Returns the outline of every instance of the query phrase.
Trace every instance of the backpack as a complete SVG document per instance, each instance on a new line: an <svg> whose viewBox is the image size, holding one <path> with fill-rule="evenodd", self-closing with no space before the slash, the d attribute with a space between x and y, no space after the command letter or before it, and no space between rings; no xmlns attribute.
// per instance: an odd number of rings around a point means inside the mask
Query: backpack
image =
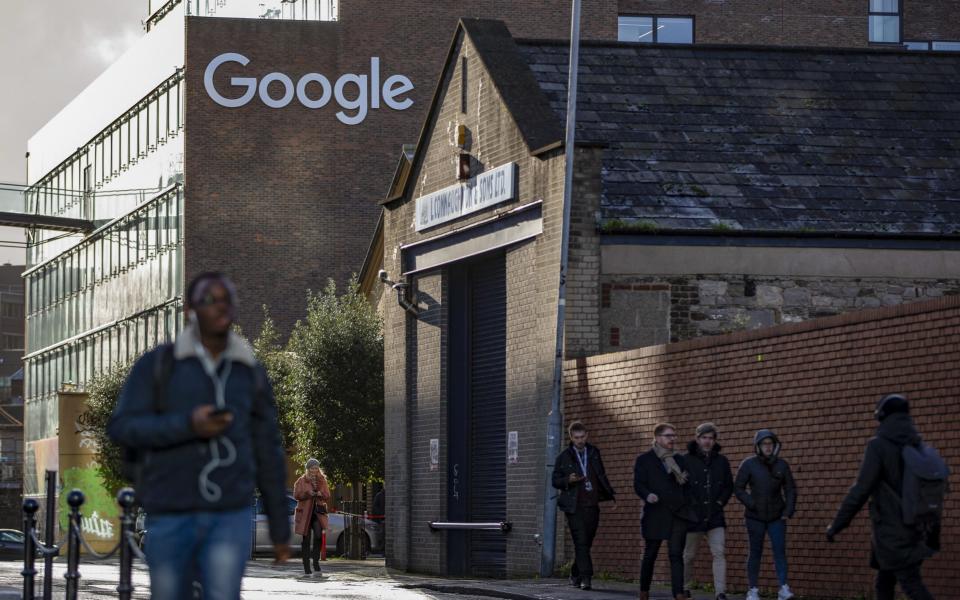
<svg viewBox="0 0 960 600"><path fill-rule="evenodd" d="M154 400L153 409L156 414L163 413L166 409L165 403L166 399L165 391L173 370L174 362L174 344L166 343L157 347L153 368L153 396ZM122 452L121 475L135 487L139 487L143 467L144 453L141 449L124 446ZM263 371L259 368L254 368L255 391L255 396L260 396L266 389L266 383Z"/></svg>
<svg viewBox="0 0 960 600"><path fill-rule="evenodd" d="M921 443L917 445L906 444L901 451L903 462L903 473L901 503L903 520L906 525L916 526L925 533L938 529L941 521L945 497L949 489L948 481L949 467L934 448Z"/></svg>

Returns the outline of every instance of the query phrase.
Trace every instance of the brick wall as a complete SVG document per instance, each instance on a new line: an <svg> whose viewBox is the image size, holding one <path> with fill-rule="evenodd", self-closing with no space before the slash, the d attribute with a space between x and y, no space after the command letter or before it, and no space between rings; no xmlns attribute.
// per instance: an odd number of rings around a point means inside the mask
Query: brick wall
<svg viewBox="0 0 960 600"><path fill-rule="evenodd" d="M865 47L868 43L868 0L674 0L619 0L620 14L695 16L695 43L717 43L802 46ZM921 1L917 0L902 0L903 39L916 40L960 40L960 17L957 13L955 3L950 0Z"/></svg>
<svg viewBox="0 0 960 600"><path fill-rule="evenodd" d="M602 449L608 472L621 500L617 513L604 513L594 552L597 570L637 578L642 550L639 522L641 506L632 489L632 465L637 453L648 450L655 422L667 420L676 425L685 443L698 423L709 420L720 425L720 442L735 468L750 452L754 431L769 426L783 441L782 457L791 464L799 489L798 512L788 528L788 551L792 586L799 595L814 597L860 597L871 594L873 572L868 568L869 528L865 509L834 546L826 544L822 536L858 469L865 442L876 429L871 413L878 397L896 390L911 398L919 430L953 467L952 485L956 490L960 445L955 434L960 422L956 408L960 377L960 297L869 310L749 332L743 332L568 361L566 367L565 419L581 419L591 428L591 439ZM945 550L926 564L924 572L936 597L951 597L955 586L953 565L960 557L955 535L960 531L960 499L954 494L948 502L944 527ZM728 507L728 577L732 589L745 589L746 544L741 505L734 499ZM776 585L768 547L763 563L762 588ZM699 581L712 581L705 547L696 568ZM666 580L665 555L661 560L657 579Z"/></svg>

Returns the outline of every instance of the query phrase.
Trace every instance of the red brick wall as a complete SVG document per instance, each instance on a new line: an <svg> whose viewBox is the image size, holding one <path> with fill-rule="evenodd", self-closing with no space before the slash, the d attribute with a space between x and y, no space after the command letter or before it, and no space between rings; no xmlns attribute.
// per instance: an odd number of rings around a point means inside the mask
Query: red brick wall
<svg viewBox="0 0 960 600"><path fill-rule="evenodd" d="M632 489L632 466L637 453L649 449L654 423L666 420L677 426L685 445L697 424L709 420L720 425L720 441L734 468L750 453L755 430L770 427L782 438L782 457L791 464L799 489L798 511L788 528L788 549L791 585L798 594L811 597L871 597L873 572L868 568L869 526L865 508L833 546L825 543L823 534L858 469L865 442L876 430L871 411L880 395L895 391L907 393L921 434L954 466L953 489L959 489L960 453L958 401L960 381L960 297L861 312L807 322L569 361L566 374L565 419L582 419L591 430L591 440L599 446L621 502L617 513L605 512L594 550L596 569L637 578L642 550L639 522L641 506ZM924 572L935 597L956 597L953 565L960 559L960 496L953 495L947 505L944 532L945 550L925 565ZM728 578L731 589L745 589L746 544L741 505L734 498L728 507ZM768 545L764 555L761 586L771 588L776 584ZM702 548L696 569L698 581L711 581L707 548ZM666 556L661 557L657 579L666 579Z"/></svg>

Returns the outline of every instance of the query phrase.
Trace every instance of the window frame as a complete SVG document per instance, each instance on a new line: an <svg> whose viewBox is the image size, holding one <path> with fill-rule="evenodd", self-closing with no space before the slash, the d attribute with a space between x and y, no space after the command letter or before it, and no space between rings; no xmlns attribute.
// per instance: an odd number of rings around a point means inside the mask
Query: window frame
<svg viewBox="0 0 960 600"><path fill-rule="evenodd" d="M889 46L893 45L900 46L903 44L904 35L903 34L903 0L896 0L898 12L881 12L872 10L872 4L873 0L866 0L868 5L867 22L868 44L872 45ZM870 38L870 19L875 16L878 17L895 17L898 19L897 40L892 42L888 41L875 41Z"/></svg>
<svg viewBox="0 0 960 600"><path fill-rule="evenodd" d="M673 46L696 45L696 15L677 14L621 13L618 16L618 43L641 44L661 44ZM689 43L683 42L659 42L657 31L658 33L657 21L662 18L667 19L689 19L691 26L691 40ZM623 40L619 39L619 33L620 19L625 17L646 18L652 19L652 27L653 39L649 42Z"/></svg>

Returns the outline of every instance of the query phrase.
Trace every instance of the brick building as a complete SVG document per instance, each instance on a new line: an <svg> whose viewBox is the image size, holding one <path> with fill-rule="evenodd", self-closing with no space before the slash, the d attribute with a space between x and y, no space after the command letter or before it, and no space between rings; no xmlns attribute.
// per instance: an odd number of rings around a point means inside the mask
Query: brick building
<svg viewBox="0 0 960 600"><path fill-rule="evenodd" d="M955 266L960 256L958 89L960 55L898 51L654 45L586 41L582 47L567 300L567 355L573 357L811 319L960 292ZM402 158L363 272L365 282L381 264L390 286L379 298L385 326L389 559L391 566L438 573L512 576L537 572L542 518L545 426L551 391L563 168L562 127L565 107L567 42L515 40L502 22L462 20L413 157ZM511 532L435 530L463 522L511 522ZM647 411L643 401L625 398L636 410Z"/></svg>

